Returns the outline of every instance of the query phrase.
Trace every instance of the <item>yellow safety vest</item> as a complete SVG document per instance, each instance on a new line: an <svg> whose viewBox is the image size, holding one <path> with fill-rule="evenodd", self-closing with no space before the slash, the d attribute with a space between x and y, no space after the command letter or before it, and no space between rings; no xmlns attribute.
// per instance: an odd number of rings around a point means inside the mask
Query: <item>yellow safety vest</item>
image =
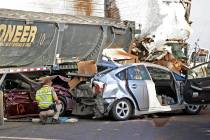
<svg viewBox="0 0 210 140"><path fill-rule="evenodd" d="M36 93L36 101L38 101L38 104L39 108L44 109L48 108L52 103L53 105L53 99L52 90L50 86L46 85L43 86L43 87L39 89Z"/></svg>

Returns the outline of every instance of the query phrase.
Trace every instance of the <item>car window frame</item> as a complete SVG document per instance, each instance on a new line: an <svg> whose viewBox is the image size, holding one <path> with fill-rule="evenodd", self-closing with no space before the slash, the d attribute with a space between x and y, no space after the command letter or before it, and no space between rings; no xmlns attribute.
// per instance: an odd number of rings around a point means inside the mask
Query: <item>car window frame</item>
<svg viewBox="0 0 210 140"><path fill-rule="evenodd" d="M23 83L23 82L27 84L29 87L26 89L27 88L22 89L18 88L19 87L15 88L5 88L6 84L5 86L4 84L4 88L3 86L4 90L8 91L11 90L27 90L25 91L32 90L33 89L31 84L21 78L16 78L18 79L5 79L4 83L5 82L8 80L9 81L10 81L18 83L18 82L15 81L18 80Z"/></svg>
<svg viewBox="0 0 210 140"><path fill-rule="evenodd" d="M124 69L118 72L116 72L118 73L114 75L118 78L118 79L122 81L129 80L151 80L151 77L147 69L144 65L132 65L134 66L127 67ZM128 76L128 70L132 68L138 68L140 70L140 74L142 78L142 79L129 79ZM122 79L117 75L123 72L125 75L124 77L126 78ZM143 70L146 74L147 76L146 77L148 78L143 78L145 76L142 76L141 68L143 68Z"/></svg>
<svg viewBox="0 0 210 140"><path fill-rule="evenodd" d="M165 69L152 66L146 66L148 72L149 72L150 76L153 81L158 80L175 80L176 82L176 80L174 76L171 71ZM150 71L149 70L149 68L152 68L161 70L166 72L170 75L170 79L154 79L152 76Z"/></svg>

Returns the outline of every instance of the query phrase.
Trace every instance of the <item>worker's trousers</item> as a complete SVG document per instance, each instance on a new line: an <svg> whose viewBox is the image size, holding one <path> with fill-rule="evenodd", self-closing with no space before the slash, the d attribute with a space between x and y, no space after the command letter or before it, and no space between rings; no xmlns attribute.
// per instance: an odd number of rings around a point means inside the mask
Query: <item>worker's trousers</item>
<svg viewBox="0 0 210 140"><path fill-rule="evenodd" d="M51 109L44 111L40 111L39 115L40 117L41 122L46 122L48 117L53 117L54 119L58 119L59 117L59 116L62 106L61 104L56 104L56 111L57 109L56 113L53 109Z"/></svg>

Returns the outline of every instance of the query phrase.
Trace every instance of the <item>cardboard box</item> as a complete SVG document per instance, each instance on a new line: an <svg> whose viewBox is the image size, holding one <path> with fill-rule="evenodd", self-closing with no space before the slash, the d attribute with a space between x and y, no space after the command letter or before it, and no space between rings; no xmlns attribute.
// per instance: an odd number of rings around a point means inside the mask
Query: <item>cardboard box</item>
<svg viewBox="0 0 210 140"><path fill-rule="evenodd" d="M82 61L77 64L78 68L78 74L84 74L91 75L97 73L97 69L96 62L92 60L88 60L90 61ZM87 77L81 76L78 75L78 76L75 75L73 79L68 82L69 86L70 86L70 90L74 89L75 87L83 81L86 81L87 79Z"/></svg>
<svg viewBox="0 0 210 140"><path fill-rule="evenodd" d="M76 87L81 81L79 77L74 77L73 79L68 82L68 84L70 87L70 91Z"/></svg>
<svg viewBox="0 0 210 140"><path fill-rule="evenodd" d="M77 64L78 68L78 73L83 74L93 74L97 73L97 69L96 62L94 60L90 60L88 61L82 61Z"/></svg>

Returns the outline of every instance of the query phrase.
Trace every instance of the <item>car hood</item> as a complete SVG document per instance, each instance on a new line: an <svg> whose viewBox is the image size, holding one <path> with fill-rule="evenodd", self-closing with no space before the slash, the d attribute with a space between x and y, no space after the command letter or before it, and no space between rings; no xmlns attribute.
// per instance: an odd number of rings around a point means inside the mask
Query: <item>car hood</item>
<svg viewBox="0 0 210 140"><path fill-rule="evenodd" d="M47 76L39 78L40 82L40 83L44 83L41 81L48 79L50 79L52 81L53 85L59 85L65 88L69 88L69 87L68 83L69 79L63 76L59 75L54 75L52 76Z"/></svg>

